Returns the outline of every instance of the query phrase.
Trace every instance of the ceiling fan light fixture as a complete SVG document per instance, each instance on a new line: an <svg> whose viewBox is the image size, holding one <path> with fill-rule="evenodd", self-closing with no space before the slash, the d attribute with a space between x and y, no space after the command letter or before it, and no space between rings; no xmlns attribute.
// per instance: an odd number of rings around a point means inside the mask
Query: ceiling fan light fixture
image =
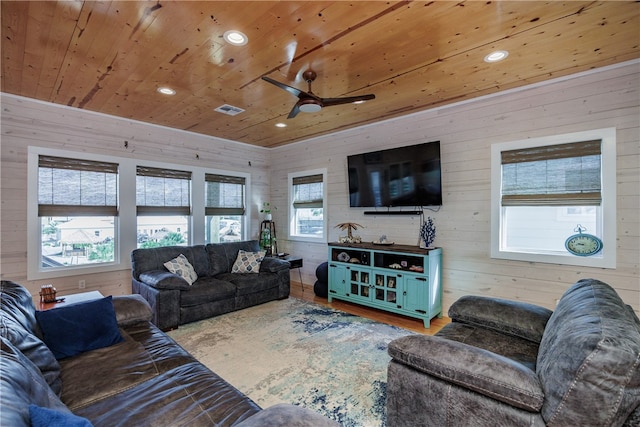
<svg viewBox="0 0 640 427"><path fill-rule="evenodd" d="M246 45L248 41L248 37L243 33L239 31L235 30L228 30L223 35L224 40L228 43L237 46L241 46Z"/></svg>
<svg viewBox="0 0 640 427"><path fill-rule="evenodd" d="M320 104L313 100L304 100L300 102L299 110L306 113L314 113L320 111L322 107Z"/></svg>
<svg viewBox="0 0 640 427"><path fill-rule="evenodd" d="M492 63L501 61L507 58L509 54L509 52L505 50L499 50L490 53L484 57L484 61L488 63Z"/></svg>

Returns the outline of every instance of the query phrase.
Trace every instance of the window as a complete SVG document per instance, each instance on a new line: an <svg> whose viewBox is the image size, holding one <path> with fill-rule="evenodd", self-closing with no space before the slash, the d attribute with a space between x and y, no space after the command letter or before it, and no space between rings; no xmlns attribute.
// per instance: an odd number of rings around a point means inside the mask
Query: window
<svg viewBox="0 0 640 427"><path fill-rule="evenodd" d="M61 150L30 146L28 150L27 231L27 280L37 280L129 269L130 253L134 248L164 245L194 245L206 243L205 236L210 236L208 228L213 221L217 221L216 235L227 240L236 239L235 233L243 234L243 228L246 224L246 199L250 186L251 175L246 173L148 161L142 167L137 159Z"/></svg>
<svg viewBox="0 0 640 427"><path fill-rule="evenodd" d="M189 227L191 212L190 197L191 172L141 166L136 167L136 198L138 222L137 231L137 237L138 247L144 248L181 245L185 246L189 244Z"/></svg>
<svg viewBox="0 0 640 427"><path fill-rule="evenodd" d="M492 256L498 258L615 268L615 129L599 130L492 145ZM571 255L564 247L567 237L578 232L578 226L587 233L600 237L604 243L602 252L587 258Z"/></svg>
<svg viewBox="0 0 640 427"><path fill-rule="evenodd" d="M326 240L325 205L325 170L320 170L289 175L290 189L290 237L294 237L300 240Z"/></svg>
<svg viewBox="0 0 640 427"><path fill-rule="evenodd" d="M118 215L118 163L113 163L43 155L38 155L38 216L40 224L39 243L39 264L43 270L53 270L93 264L106 264L115 262L116 226L116 219Z"/></svg>
<svg viewBox="0 0 640 427"><path fill-rule="evenodd" d="M215 174L205 174L205 243L216 243L242 240L243 232L242 226L245 213L245 177L239 177Z"/></svg>

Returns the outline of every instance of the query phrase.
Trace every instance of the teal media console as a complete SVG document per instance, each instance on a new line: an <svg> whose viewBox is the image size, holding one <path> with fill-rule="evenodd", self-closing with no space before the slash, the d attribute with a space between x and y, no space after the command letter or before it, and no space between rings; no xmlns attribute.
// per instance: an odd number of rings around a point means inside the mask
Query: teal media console
<svg viewBox="0 0 640 427"><path fill-rule="evenodd" d="M402 245L380 245L372 243L349 244L345 243L329 243L329 266L328 301L339 299L416 318L422 319L426 328L430 328L430 320L437 316L442 318L442 282L441 278L442 248L422 249L416 246Z"/></svg>

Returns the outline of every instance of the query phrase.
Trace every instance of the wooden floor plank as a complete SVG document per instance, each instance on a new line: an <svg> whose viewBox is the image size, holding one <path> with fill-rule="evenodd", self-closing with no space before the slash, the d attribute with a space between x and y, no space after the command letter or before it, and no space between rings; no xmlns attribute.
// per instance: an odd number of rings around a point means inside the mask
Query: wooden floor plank
<svg viewBox="0 0 640 427"><path fill-rule="evenodd" d="M396 326L419 333L427 335L433 335L438 332L441 328L450 322L449 317L437 318L431 320L430 328L425 328L422 320L408 317L364 306L343 301L335 300L329 303L327 299L315 295L312 286L308 285L301 286L299 282L292 281L290 296L352 314L370 319L379 322Z"/></svg>

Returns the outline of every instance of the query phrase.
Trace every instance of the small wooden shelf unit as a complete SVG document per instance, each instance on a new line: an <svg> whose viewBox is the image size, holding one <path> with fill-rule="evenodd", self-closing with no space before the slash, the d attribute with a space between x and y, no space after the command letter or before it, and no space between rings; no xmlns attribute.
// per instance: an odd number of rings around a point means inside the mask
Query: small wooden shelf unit
<svg viewBox="0 0 640 427"><path fill-rule="evenodd" d="M328 302L335 298L416 318L423 319L425 328L429 328L431 319L442 316L442 282L441 278L442 248L422 249L416 246L402 245L378 245L371 243L350 244L329 243L329 278Z"/></svg>

